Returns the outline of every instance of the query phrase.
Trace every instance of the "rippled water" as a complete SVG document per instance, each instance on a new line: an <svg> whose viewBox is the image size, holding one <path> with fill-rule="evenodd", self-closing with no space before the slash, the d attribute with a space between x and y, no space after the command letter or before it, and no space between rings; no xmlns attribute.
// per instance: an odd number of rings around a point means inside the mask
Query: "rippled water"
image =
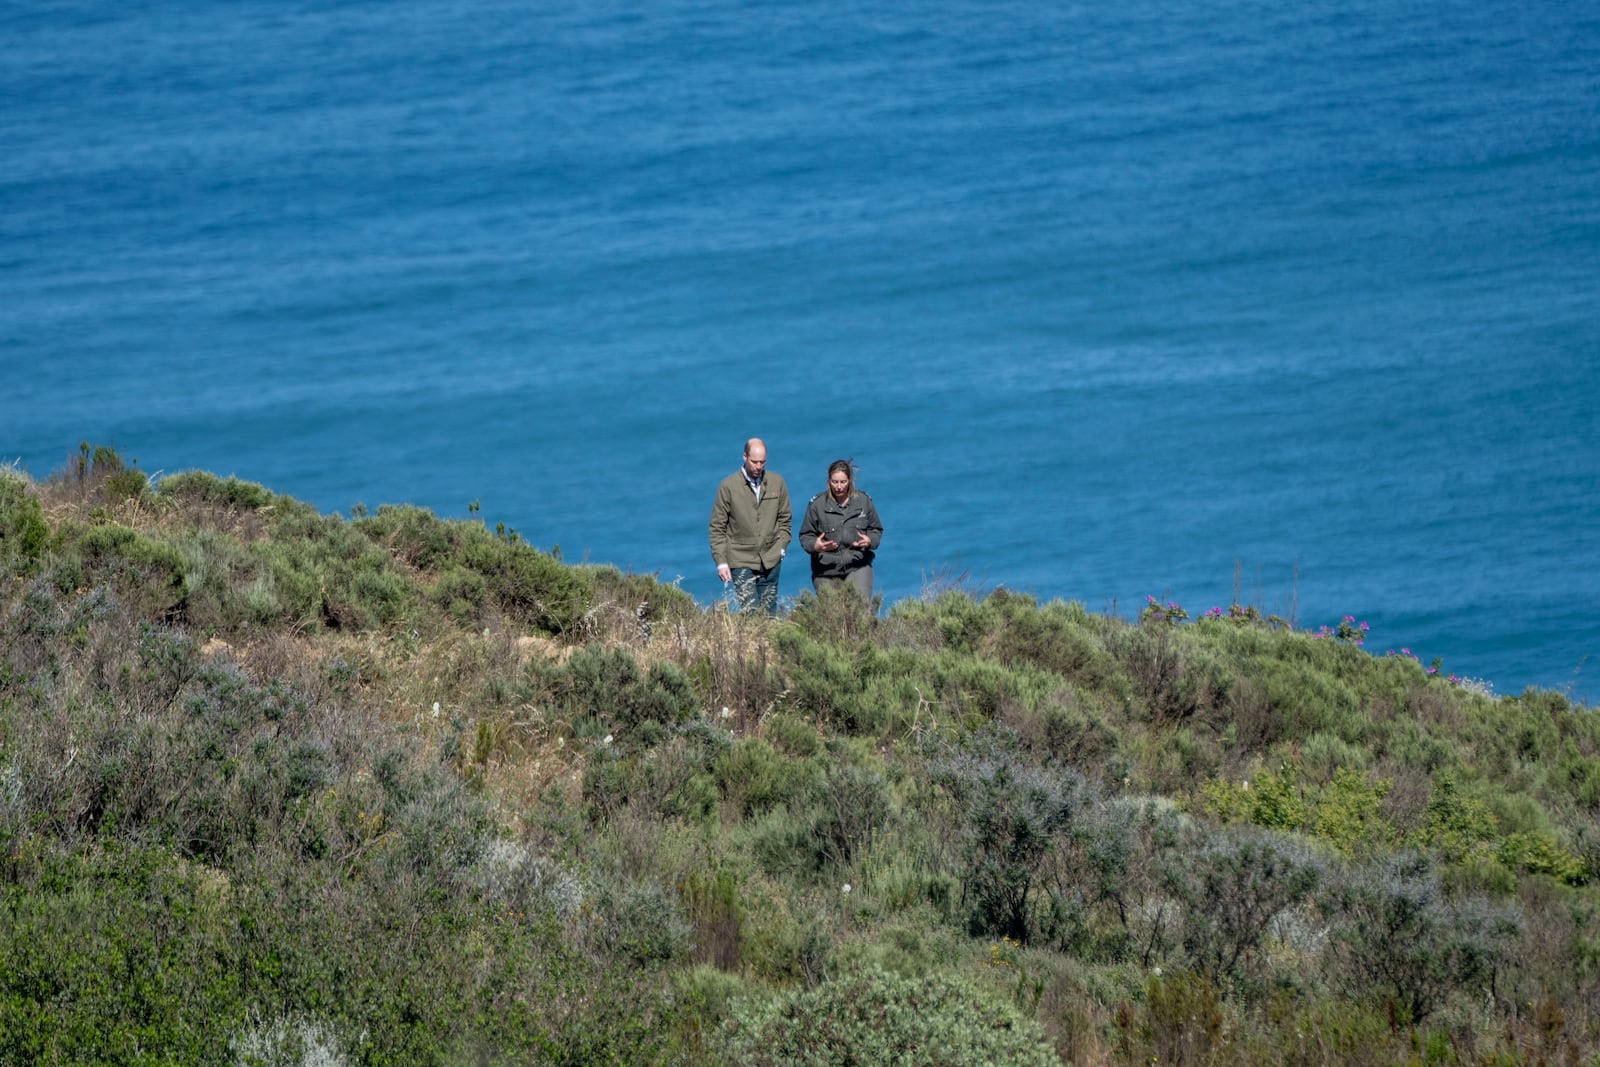
<svg viewBox="0 0 1600 1067"><path fill-rule="evenodd" d="M892 600L958 577L1131 613L1148 594L1179 599L1195 614L1235 595L1313 627L1350 612L1372 623L1374 651L1402 647L1513 692L1530 683L1596 696L1600 449L1600 21L1579 3L1153 3L1123 7L970 2L782 5L734 0L547 6L478 0L126 4L84 0L0 11L0 456L45 476L83 439L112 443L151 472L201 468L258 481L332 511L399 501L508 524L542 547L677 579L704 602L718 595L704 541L711 491L749 434L762 435L801 508L834 457L853 455L887 525L878 585Z"/></svg>

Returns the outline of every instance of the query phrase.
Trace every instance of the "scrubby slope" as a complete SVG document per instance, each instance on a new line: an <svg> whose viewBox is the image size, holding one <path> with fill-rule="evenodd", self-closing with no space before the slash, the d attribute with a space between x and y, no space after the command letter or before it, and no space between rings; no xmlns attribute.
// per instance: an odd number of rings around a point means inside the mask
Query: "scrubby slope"
<svg viewBox="0 0 1600 1067"><path fill-rule="evenodd" d="M945 590L868 615L847 601L804 597L776 622L730 617L648 577L563 564L511 532L398 506L344 520L249 483L194 472L148 482L109 451L85 449L76 465L43 481L0 472L0 1044L40 1063L884 1063L1269 1063L1600 1062L1600 719L1550 691L1500 698L1433 674L1407 656L1369 656L1354 620L1308 634L1240 607L1190 622L1177 605L1152 604L1136 624L1005 592Z"/></svg>

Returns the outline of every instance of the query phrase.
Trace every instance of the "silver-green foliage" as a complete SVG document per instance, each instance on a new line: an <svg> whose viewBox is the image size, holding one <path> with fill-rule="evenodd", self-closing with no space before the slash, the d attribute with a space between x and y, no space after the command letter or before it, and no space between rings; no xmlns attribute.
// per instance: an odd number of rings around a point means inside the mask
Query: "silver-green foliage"
<svg viewBox="0 0 1600 1067"><path fill-rule="evenodd" d="M1512 906L1496 906L1479 896L1450 897L1422 856L1403 854L1353 874L1332 887L1324 907L1336 918L1331 937L1337 972L1348 991L1357 996L1374 996L1393 1003L1411 1022L1419 1022L1435 1012L1453 992L1488 982L1505 960L1520 926L1520 916Z"/></svg>
<svg viewBox="0 0 1600 1067"><path fill-rule="evenodd" d="M741 1067L989 1067L1000 1063L1020 1067L1059 1067L1060 1061L1036 1022L1022 1017L1013 1007L986 995L970 981L950 974L906 978L875 967L866 967L807 990L736 1005L726 1035L726 1062Z"/></svg>
<svg viewBox="0 0 1600 1067"><path fill-rule="evenodd" d="M1224 980L1240 978L1256 971L1263 944L1277 917L1307 900L1322 880L1325 866L1320 857L1292 838L1255 830L1229 830L1222 832L1196 850L1191 864L1180 871L1173 887L1185 906L1183 947L1194 970Z"/></svg>
<svg viewBox="0 0 1600 1067"><path fill-rule="evenodd" d="M964 815L960 829L962 854L962 893L970 930L975 934L1005 936L1027 944L1040 932L1039 908L1052 855L1068 854L1068 846L1086 830L1097 801L1089 781L1068 767L1044 767L1024 762L1014 736L1000 729L982 731L932 763L931 776Z"/></svg>
<svg viewBox="0 0 1600 1067"><path fill-rule="evenodd" d="M330 1026L314 1017L283 1017L270 1021L255 1019L230 1041L236 1067L344 1067L349 1062L341 1053L338 1039Z"/></svg>

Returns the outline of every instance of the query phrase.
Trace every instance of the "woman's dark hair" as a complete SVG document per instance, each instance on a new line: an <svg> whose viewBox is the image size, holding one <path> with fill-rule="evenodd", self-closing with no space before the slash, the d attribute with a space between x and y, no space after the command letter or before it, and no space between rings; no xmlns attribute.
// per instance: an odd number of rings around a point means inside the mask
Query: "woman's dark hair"
<svg viewBox="0 0 1600 1067"><path fill-rule="evenodd" d="M851 459L839 459L831 463L828 468L827 476L831 493L831 477L833 473L840 471L844 472L848 478L847 489L847 496L854 494L854 467Z"/></svg>

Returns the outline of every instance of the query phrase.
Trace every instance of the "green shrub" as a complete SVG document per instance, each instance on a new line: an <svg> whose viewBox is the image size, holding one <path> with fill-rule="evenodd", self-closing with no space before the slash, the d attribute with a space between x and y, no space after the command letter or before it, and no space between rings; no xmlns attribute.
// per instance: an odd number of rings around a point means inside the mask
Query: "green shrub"
<svg viewBox="0 0 1600 1067"><path fill-rule="evenodd" d="M1591 879L1593 875L1579 858L1563 848L1546 834L1535 832L1519 832L1507 835L1499 844L1495 854L1499 862L1508 869L1521 873L1550 876L1570 885L1579 885Z"/></svg>
<svg viewBox="0 0 1600 1067"><path fill-rule="evenodd" d="M1136 939L1134 913L1144 911L1139 905L1149 891L1159 891L1157 872L1171 860L1153 824L1163 816L1146 804L1132 799L1077 804L1067 830L1056 834L1040 881L1049 907L1040 922L1041 937L1061 951L1090 960L1117 962L1130 956Z"/></svg>
<svg viewBox="0 0 1600 1067"><path fill-rule="evenodd" d="M582 583L571 568L513 537L497 539L478 526L466 525L458 557L462 565L482 575L497 606L508 616L551 634L559 635L578 630L590 605Z"/></svg>
<svg viewBox="0 0 1600 1067"><path fill-rule="evenodd" d="M1117 674L1117 665L1094 621L1081 604L1055 601L1040 608L1030 597L1017 595L1002 589L991 594L984 603L1000 615L1000 624L993 640L994 654L999 661L1008 665L1024 664L1064 676L1080 686L1091 689L1103 686Z"/></svg>
<svg viewBox="0 0 1600 1067"><path fill-rule="evenodd" d="M825 588L819 593L803 590L790 612L789 621L811 639L832 644L853 644L862 640L874 630L877 620L869 605L851 588Z"/></svg>
<svg viewBox="0 0 1600 1067"><path fill-rule="evenodd" d="M289 510L304 510L307 506L289 498L277 496L259 484L241 481L231 476L225 480L204 471L187 471L166 476L160 480L157 487L159 496L185 506L203 505L234 511L256 511L266 508L283 508Z"/></svg>
<svg viewBox="0 0 1600 1067"><path fill-rule="evenodd" d="M847 868L887 826L893 811L893 792L882 774L870 768L841 761L828 762L812 787L809 828L811 846L820 866L826 864L838 869Z"/></svg>
<svg viewBox="0 0 1600 1067"><path fill-rule="evenodd" d="M1579 807L1592 815L1600 816L1600 756L1583 756L1570 741L1563 745L1559 763L1559 782L1562 789Z"/></svg>
<svg viewBox="0 0 1600 1067"><path fill-rule="evenodd" d="M1426 810L1426 823L1414 839L1418 846L1437 853L1449 862L1461 862L1474 855L1491 855L1500 836L1499 824L1488 804L1480 798L1462 789L1452 774L1441 774L1435 779Z"/></svg>
<svg viewBox="0 0 1600 1067"><path fill-rule="evenodd" d="M1014 758L1015 738L992 731L973 737L964 748L950 752L931 767L931 780L946 791L962 814L963 897L971 933L1008 937L1024 945L1030 942L1038 926L1036 891L1058 835L1069 834L1093 801L1086 780L1068 768L1047 769L1021 763Z"/></svg>
<svg viewBox="0 0 1600 1067"><path fill-rule="evenodd" d="M1215 657L1200 644L1192 631L1178 629L1168 623L1131 627L1118 636L1114 650L1132 684L1134 694L1146 709L1149 717L1157 723L1180 723L1197 716L1204 716L1226 703L1228 687L1226 674Z"/></svg>
<svg viewBox="0 0 1600 1067"><path fill-rule="evenodd" d="M1253 978L1261 965L1261 946L1274 919L1287 909L1302 904L1321 882L1325 868L1317 855L1290 839L1261 832L1228 830L1208 840L1191 857L1191 862L1173 887L1184 908L1183 949L1195 970L1221 983Z"/></svg>
<svg viewBox="0 0 1600 1067"><path fill-rule="evenodd" d="M1318 732L1308 737L1300 746L1301 765L1305 774L1315 780L1325 781L1345 770L1364 771L1370 761L1366 751L1358 745L1328 733Z"/></svg>
<svg viewBox="0 0 1600 1067"><path fill-rule="evenodd" d="M792 757L804 758L814 755L822 748L818 730L815 725L791 713L780 712L767 719L764 724L764 733L774 746Z"/></svg>
<svg viewBox="0 0 1600 1067"><path fill-rule="evenodd" d="M1330 946L1340 976L1347 990L1358 999L1375 998L1393 1005L1402 1021L1418 1024L1433 1014L1452 992L1487 978L1501 962L1517 931L1518 918L1511 909L1492 907L1481 898L1448 899L1425 858L1405 854L1332 882L1323 906L1335 920Z"/></svg>
<svg viewBox="0 0 1600 1067"><path fill-rule="evenodd" d="M63 470L52 476L53 483L71 487L81 493L85 502L101 507L109 507L144 495L148 488L148 478L134 466L126 465L114 448L107 446L92 446L86 441L80 443L78 452Z"/></svg>
<svg viewBox="0 0 1600 1067"><path fill-rule="evenodd" d="M600 940L608 952L620 955L635 964L645 965L668 962L685 954L690 946L691 928L671 895L657 881L645 879L602 888L596 895L595 903L602 917Z"/></svg>
<svg viewBox="0 0 1600 1067"><path fill-rule="evenodd" d="M648 636L648 628L656 622L689 617L696 611L693 597L675 584L665 583L650 575L626 573L613 566L584 565L572 568L577 575L590 589L590 599L597 603L603 599L618 602L628 606L645 632L641 636Z"/></svg>
<svg viewBox="0 0 1600 1067"><path fill-rule="evenodd" d="M589 644L578 647L563 664L543 664L537 668L539 686L547 693L559 717L592 718L613 729L636 729L647 723L670 725L687 721L698 708L698 702L683 672L671 663L657 662L642 674L634 657L625 648Z"/></svg>
<svg viewBox="0 0 1600 1067"><path fill-rule="evenodd" d="M1274 715L1281 719L1281 732L1286 738L1303 739L1321 733L1352 743L1361 742L1366 729L1365 719L1358 713L1359 703L1355 694L1334 670L1323 669L1314 661L1328 656L1308 656L1310 662L1300 659L1257 659L1250 666L1257 672ZM1367 662L1365 654L1354 648L1300 638L1292 640L1286 636L1286 650L1302 645L1316 646L1314 652L1326 653L1336 659L1352 656Z"/></svg>
<svg viewBox="0 0 1600 1067"><path fill-rule="evenodd" d="M1305 828L1307 823L1307 805L1300 786L1295 768L1287 763L1281 763L1275 773L1262 773L1254 778L1235 783L1224 779L1211 779L1201 784L1200 794L1203 810L1223 822L1245 822L1271 830L1291 832Z"/></svg>
<svg viewBox="0 0 1600 1067"><path fill-rule="evenodd" d="M125 526L109 524L89 527L71 541L70 551L77 566L78 587L102 582L111 586L139 610L162 618L173 619L180 617L186 596L185 563L180 553L169 544L143 535Z"/></svg>
<svg viewBox="0 0 1600 1067"><path fill-rule="evenodd" d="M430 599L459 623L472 625L481 620L487 600L487 585L482 575L461 566L451 566L439 575L429 593Z"/></svg>
<svg viewBox="0 0 1600 1067"><path fill-rule="evenodd" d="M1013 1007L987 995L965 979L947 973L907 979L869 965L814 988L737 1005L726 1039L726 1061L739 1067L838 1067L904 1063L927 1067L993 1067L996 1063L1020 1067L1054 1067L1060 1063L1037 1024L1020 1016Z"/></svg>
<svg viewBox="0 0 1600 1067"><path fill-rule="evenodd" d="M926 606L931 612L938 634L947 648L958 653L976 653L998 621L997 612L990 610L963 592L950 591L942 594Z"/></svg>
<svg viewBox="0 0 1600 1067"><path fill-rule="evenodd" d="M713 1056L722 1046L721 1023L728 1015L732 1004L746 991L747 984L745 979L707 964L700 964L672 973L672 994L678 1009L677 1028L691 1062L715 1062Z"/></svg>
<svg viewBox="0 0 1600 1067"><path fill-rule="evenodd" d="M820 643L800 630L785 628L776 635L775 646L786 662L791 665L789 688L792 706L803 710L816 720L848 732L870 732L885 720L884 710L865 701L866 681L856 662L857 648Z"/></svg>
<svg viewBox="0 0 1600 1067"><path fill-rule="evenodd" d="M1153 977L1147 982L1143 1021L1143 1035L1152 1048L1151 1062L1157 1064L1205 1064L1222 1043L1224 1019L1221 990L1203 975L1183 971Z"/></svg>
<svg viewBox="0 0 1600 1067"><path fill-rule="evenodd" d="M183 560L185 604L184 619L191 626L225 632L261 628L278 623L292 623L296 617L279 593L267 546L260 543L247 543L207 527L178 533L172 544Z"/></svg>
<svg viewBox="0 0 1600 1067"><path fill-rule="evenodd" d="M50 531L45 522L41 505L24 479L0 469L0 573L23 575L35 572L50 542Z"/></svg>
<svg viewBox="0 0 1600 1067"><path fill-rule="evenodd" d="M1392 786L1388 780L1369 781L1355 769L1343 768L1336 772L1331 782L1316 793L1309 831L1345 856L1368 854L1389 847L1398 837L1397 831L1382 815L1382 802Z"/></svg>
<svg viewBox="0 0 1600 1067"><path fill-rule="evenodd" d="M786 801L806 788L810 778L810 768L802 763L793 763L779 755L771 745L759 738L740 739L717 758L714 768L723 793L742 815L758 814Z"/></svg>
<svg viewBox="0 0 1600 1067"><path fill-rule="evenodd" d="M120 848L113 844L101 853L79 857L40 844L12 857L11 881L0 887L0 1043L9 1062L108 1065L135 1062L216 1063L216 1049L227 1046L227 1021L242 1011L243 989L230 946L236 943L224 886L154 850ZM142 1061L129 1057L132 1049L141 1049Z"/></svg>
<svg viewBox="0 0 1600 1067"><path fill-rule="evenodd" d="M383 505L372 515L353 522L353 527L405 565L427 574L453 575L441 590L436 584L432 598L457 616L472 606L480 610L490 604L509 617L554 635L577 630L591 604L585 582L569 567L522 541L514 531L489 532L480 522L444 520L418 507ZM456 572L474 573L482 582L482 599Z"/></svg>
<svg viewBox="0 0 1600 1067"><path fill-rule="evenodd" d="M740 962L746 917L739 881L734 872L722 865L710 869L700 868L686 873L680 881L678 892L691 927L694 959L700 963L712 964L726 971L736 971Z"/></svg>

